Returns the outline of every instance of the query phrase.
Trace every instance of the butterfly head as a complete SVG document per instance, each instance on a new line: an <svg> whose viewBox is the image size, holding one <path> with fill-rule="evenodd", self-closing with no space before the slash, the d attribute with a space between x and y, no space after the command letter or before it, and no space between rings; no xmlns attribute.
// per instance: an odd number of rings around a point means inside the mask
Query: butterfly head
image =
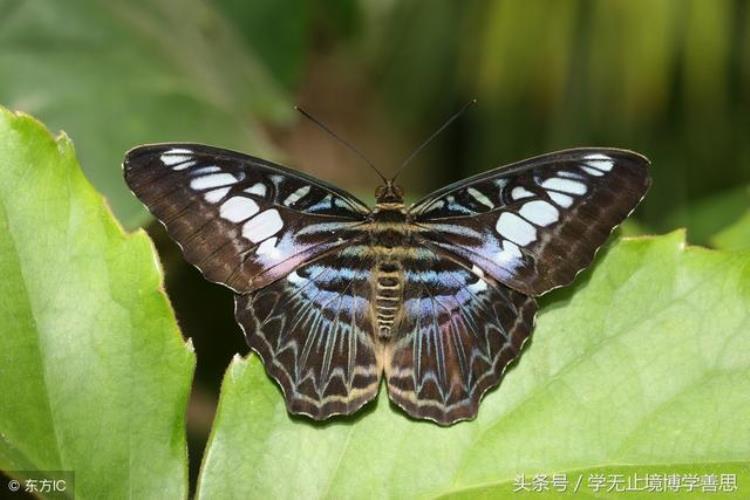
<svg viewBox="0 0 750 500"><path fill-rule="evenodd" d="M378 204L390 203L403 204L403 191L401 187L397 185L391 180L386 180L386 184L378 186L375 192L376 200Z"/></svg>

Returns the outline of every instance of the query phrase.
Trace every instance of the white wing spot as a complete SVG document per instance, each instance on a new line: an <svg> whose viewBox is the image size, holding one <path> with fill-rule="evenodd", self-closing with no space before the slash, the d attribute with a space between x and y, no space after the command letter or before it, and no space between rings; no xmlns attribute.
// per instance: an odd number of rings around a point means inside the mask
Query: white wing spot
<svg viewBox="0 0 750 500"><path fill-rule="evenodd" d="M558 171L557 176L570 179L581 180L585 178L579 173L568 171Z"/></svg>
<svg viewBox="0 0 750 500"><path fill-rule="evenodd" d="M487 288L487 284L484 280L480 278L476 282L471 284L467 287L471 292L475 293L485 291Z"/></svg>
<svg viewBox="0 0 750 500"><path fill-rule="evenodd" d="M505 239L502 244L502 250L496 254L495 258L502 267L513 269L515 266L515 261L522 259L523 256L518 246L512 242Z"/></svg>
<svg viewBox="0 0 750 500"><path fill-rule="evenodd" d="M520 215L527 220L540 226L547 226L557 221L559 217L559 212L553 205L545 201L540 200L536 200L525 203L521 208L519 212Z"/></svg>
<svg viewBox="0 0 750 500"><path fill-rule="evenodd" d="M172 167L172 170L177 171L181 171L189 168L192 167L197 164L197 162L193 160L189 160L179 164Z"/></svg>
<svg viewBox="0 0 750 500"><path fill-rule="evenodd" d="M523 187L519 186L514 188L511 192L511 196L513 200L517 200L530 197L535 197L534 193L529 191Z"/></svg>
<svg viewBox="0 0 750 500"><path fill-rule="evenodd" d="M218 166L206 166L197 169L190 173L194 176L199 176L208 174L218 172L221 170Z"/></svg>
<svg viewBox="0 0 750 500"><path fill-rule="evenodd" d="M243 225L242 232L243 237L255 243L258 243L275 234L283 228L283 222L277 209L270 209L260 213L248 221Z"/></svg>
<svg viewBox="0 0 750 500"><path fill-rule="evenodd" d="M302 277L298 275L297 271L296 270L294 271L288 275L287 280L292 283L296 285L303 285L308 282L308 279Z"/></svg>
<svg viewBox="0 0 750 500"><path fill-rule="evenodd" d="M594 161L588 161L586 164L597 169L602 170L607 172L611 170L614 166L614 161L610 160L598 160Z"/></svg>
<svg viewBox="0 0 750 500"><path fill-rule="evenodd" d="M599 153L594 154L590 154L583 157L587 164L592 167L606 172L610 171L614 165L614 160L610 156Z"/></svg>
<svg viewBox="0 0 750 500"><path fill-rule="evenodd" d="M571 196L565 194L554 192L549 192L548 195L555 203L564 208L569 208L573 204L574 200Z"/></svg>
<svg viewBox="0 0 750 500"><path fill-rule="evenodd" d="M426 206L421 212L422 213L430 212L430 211L443 208L445 204L445 201L441 199L438 199Z"/></svg>
<svg viewBox="0 0 750 500"><path fill-rule="evenodd" d="M506 252L515 258L522 258L523 256L518 246L510 241L503 241L503 247Z"/></svg>
<svg viewBox="0 0 750 500"><path fill-rule="evenodd" d="M551 177L542 183L542 188L558 191L574 194L581 195L585 194L587 190L586 185L580 182L567 179L563 179L558 177Z"/></svg>
<svg viewBox="0 0 750 500"><path fill-rule="evenodd" d="M273 237L264 241L260 244L256 250L256 255L267 255L271 258L278 259L281 254L279 250L276 246L278 239L277 237Z"/></svg>
<svg viewBox="0 0 750 500"><path fill-rule="evenodd" d="M472 265L472 272L478 276L480 277L484 277L484 272L482 269L475 265Z"/></svg>
<svg viewBox="0 0 750 500"><path fill-rule="evenodd" d="M192 158L192 151L184 148L173 148L166 151L160 155L160 159L164 165L171 167L175 170L182 170L187 168L195 162L189 162Z"/></svg>
<svg viewBox="0 0 750 500"><path fill-rule="evenodd" d="M221 188L213 190L208 192L204 194L204 199L210 203L217 203L223 199L229 192L231 188L225 187L226 188Z"/></svg>
<svg viewBox="0 0 750 500"><path fill-rule="evenodd" d="M537 233L535 227L514 213L504 212L499 216L496 226L497 232L504 238L512 241L520 245L526 245L536 240Z"/></svg>
<svg viewBox="0 0 750 500"><path fill-rule="evenodd" d="M237 182L236 178L230 174L226 173L217 173L196 178L191 181L190 187L195 190L201 190L230 185Z"/></svg>
<svg viewBox="0 0 750 500"><path fill-rule="evenodd" d="M472 187L468 187L467 191L476 201L486 206L491 209L494 208L494 204L492 202L488 197L478 190Z"/></svg>
<svg viewBox="0 0 750 500"><path fill-rule="evenodd" d="M289 195L282 203L286 206L290 206L305 196L310 192L311 188L309 185L304 185L306 186L301 187Z"/></svg>
<svg viewBox="0 0 750 500"><path fill-rule="evenodd" d="M254 194L263 197L266 195L267 189L264 183L257 183L243 191L249 194Z"/></svg>
<svg viewBox="0 0 750 500"><path fill-rule="evenodd" d="M585 166L581 166L581 167L584 171L590 175L599 177L605 175L605 173L599 169L583 165Z"/></svg>
<svg viewBox="0 0 750 500"><path fill-rule="evenodd" d="M240 196L236 196L229 199L220 206L220 216L225 219L231 222L240 222L248 219L257 213L259 209L258 205L252 200L248 198Z"/></svg>

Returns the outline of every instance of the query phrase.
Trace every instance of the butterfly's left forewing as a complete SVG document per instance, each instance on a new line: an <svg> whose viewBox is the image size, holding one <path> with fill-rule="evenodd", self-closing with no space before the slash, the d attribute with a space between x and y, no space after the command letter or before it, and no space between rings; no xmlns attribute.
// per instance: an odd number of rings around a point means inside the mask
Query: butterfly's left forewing
<svg viewBox="0 0 750 500"><path fill-rule="evenodd" d="M261 288L288 274L297 267L344 244L370 211L364 204L344 191L281 166L239 153L197 144L163 144L138 147L128 153L124 162L125 180L136 195L165 226L170 235L181 247L187 261L196 266L208 280L226 285L238 293L247 293Z"/></svg>
<svg viewBox="0 0 750 500"><path fill-rule="evenodd" d="M443 250L471 265L475 265L498 281L528 295L539 295L553 288L569 284L577 274L591 262L597 249L603 244L613 229L628 216L644 196L650 183L647 159L635 153L623 150L599 148L580 148L552 153L488 172L444 188L413 205L409 211L414 222L421 227L420 237L426 245Z"/></svg>

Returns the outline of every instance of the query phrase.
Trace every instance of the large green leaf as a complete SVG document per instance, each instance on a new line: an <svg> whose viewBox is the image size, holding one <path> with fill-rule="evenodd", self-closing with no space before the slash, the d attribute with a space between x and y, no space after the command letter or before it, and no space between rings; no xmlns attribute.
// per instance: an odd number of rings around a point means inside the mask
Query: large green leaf
<svg viewBox="0 0 750 500"><path fill-rule="evenodd" d="M16 476L20 470L74 471L78 498L178 498L187 494L187 463L184 418L194 363L192 349L183 342L161 286L161 272L150 241L143 231L126 236L79 168L71 142L63 135L56 139L36 120L24 115L14 115L0 107L0 319L0 469Z"/></svg>
<svg viewBox="0 0 750 500"><path fill-rule="evenodd" d="M4 68L0 86L0 104L38 116L52 129L64 128L76 142L85 171L95 186L106 195L116 213L129 228L137 225L146 214L121 181L119 166L126 150L138 144L162 141L194 141L212 143L268 155L271 151L258 128L257 119L277 121L291 116L293 111L274 81L249 47L210 3L194 0L136 0L125 2L98 0L23 0L0 2L0 67Z"/></svg>
<svg viewBox="0 0 750 500"><path fill-rule="evenodd" d="M487 395L476 420L444 429L430 423L412 421L389 405L382 393L376 406L351 419L339 419L322 426L287 415L280 392L266 376L257 357L235 359L226 373L219 409L199 480L198 494L205 498L267 497L271 498L475 496L479 494L509 496L516 474L568 472L571 482L580 474L587 482L589 474L647 472L655 473L736 474L740 486L750 481L750 261L749 253L726 253L685 246L683 232L658 237L623 240L612 246L593 271L579 278L574 290L562 290L545 299L534 340L498 390Z"/></svg>

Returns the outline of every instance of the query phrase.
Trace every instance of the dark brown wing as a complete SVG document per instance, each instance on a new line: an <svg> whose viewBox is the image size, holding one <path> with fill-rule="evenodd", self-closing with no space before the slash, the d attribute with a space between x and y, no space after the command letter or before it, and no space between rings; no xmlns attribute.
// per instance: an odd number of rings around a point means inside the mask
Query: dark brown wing
<svg viewBox="0 0 750 500"><path fill-rule="evenodd" d="M586 148L552 153L488 172L437 191L411 207L410 213L417 224L430 231L422 235L426 240L452 254L468 260L497 280L523 293L537 295L571 282L577 273L590 264L596 251L605 241L613 229L628 216L644 196L650 184L647 159L635 153L618 149Z"/></svg>
<svg viewBox="0 0 750 500"><path fill-rule="evenodd" d="M365 205L352 196L334 187L281 166L236 152L195 144L163 144L138 147L127 153L124 163L125 180L135 194L166 227L170 235L180 245L187 261L196 266L208 280L226 285L237 292L246 293L260 288L290 273L293 269L343 243L348 239L350 230L360 224L369 212Z"/></svg>

